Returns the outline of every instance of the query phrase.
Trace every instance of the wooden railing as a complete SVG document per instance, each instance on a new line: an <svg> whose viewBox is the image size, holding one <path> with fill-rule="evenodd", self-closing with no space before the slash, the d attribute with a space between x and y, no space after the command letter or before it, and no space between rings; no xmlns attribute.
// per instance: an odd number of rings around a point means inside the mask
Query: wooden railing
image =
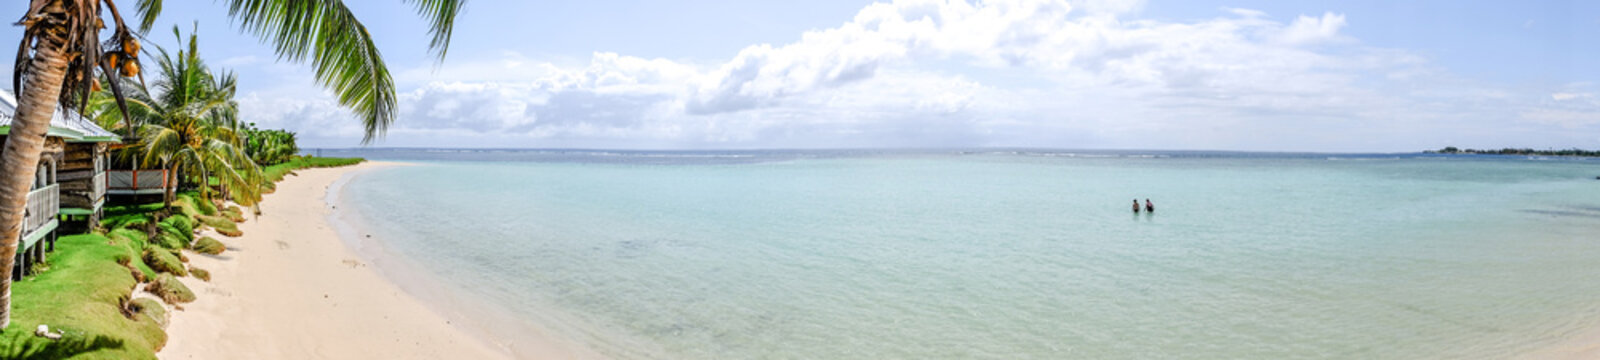
<svg viewBox="0 0 1600 360"><path fill-rule="evenodd" d="M159 193L167 188L167 170L157 169L155 170L110 170L106 171L107 179L107 188L109 193L116 194L145 193Z"/></svg>
<svg viewBox="0 0 1600 360"><path fill-rule="evenodd" d="M108 173L102 172L93 176L92 181L92 196L91 203L97 203L105 197L107 190L108 182L107 184Z"/></svg>
<svg viewBox="0 0 1600 360"><path fill-rule="evenodd" d="M52 184L28 193L22 236L25 236L33 231L42 227L56 218L59 213L59 185Z"/></svg>

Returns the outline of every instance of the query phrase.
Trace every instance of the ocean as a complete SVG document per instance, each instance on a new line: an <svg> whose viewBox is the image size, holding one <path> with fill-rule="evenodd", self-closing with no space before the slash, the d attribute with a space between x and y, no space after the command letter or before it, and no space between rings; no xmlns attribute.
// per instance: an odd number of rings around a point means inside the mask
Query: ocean
<svg viewBox="0 0 1600 360"><path fill-rule="evenodd" d="M356 174L331 195L348 240L405 288L516 351L534 331L574 341L608 358L642 359L1498 359L1552 346L1600 323L1600 159L1412 154L1293 154L1212 152L1018 150L649 151L324 149L322 156L353 156L415 163ZM1133 200L1155 204L1155 213L1129 211Z"/></svg>

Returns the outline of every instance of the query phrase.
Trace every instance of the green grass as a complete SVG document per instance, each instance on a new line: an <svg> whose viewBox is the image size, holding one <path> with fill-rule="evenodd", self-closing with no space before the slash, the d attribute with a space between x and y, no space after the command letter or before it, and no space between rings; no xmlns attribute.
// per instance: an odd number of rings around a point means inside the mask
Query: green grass
<svg viewBox="0 0 1600 360"><path fill-rule="evenodd" d="M310 168L337 167L353 165L366 161L361 158L338 158L316 157L297 157L291 161L269 166L263 168L263 173L265 177L273 182L279 181L290 172L301 169Z"/></svg>
<svg viewBox="0 0 1600 360"><path fill-rule="evenodd" d="M51 270L13 283L12 323L0 335L0 359L155 359L154 351L166 343L166 334L152 317L137 317L131 319L123 315L122 303L127 299L136 282L127 268L117 263L115 257L128 251L125 246L109 244L109 239L99 235L88 234L67 236L59 239L57 251L50 254ZM33 331L40 324L48 325L52 331L64 333L64 338L54 341L34 336Z"/></svg>

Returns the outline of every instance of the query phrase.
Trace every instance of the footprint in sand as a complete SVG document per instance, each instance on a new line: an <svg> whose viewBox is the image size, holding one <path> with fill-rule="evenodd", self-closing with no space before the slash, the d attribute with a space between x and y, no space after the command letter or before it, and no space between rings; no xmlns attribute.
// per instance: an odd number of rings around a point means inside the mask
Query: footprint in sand
<svg viewBox="0 0 1600 360"><path fill-rule="evenodd" d="M280 250L285 250L289 248L291 246L286 242L281 240L277 240L276 243Z"/></svg>

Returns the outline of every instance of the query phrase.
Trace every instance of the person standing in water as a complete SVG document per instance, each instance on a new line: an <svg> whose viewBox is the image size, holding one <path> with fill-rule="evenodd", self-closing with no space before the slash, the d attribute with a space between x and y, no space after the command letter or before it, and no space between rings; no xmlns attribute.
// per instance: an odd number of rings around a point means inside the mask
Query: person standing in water
<svg viewBox="0 0 1600 360"><path fill-rule="evenodd" d="M1132 208L1133 212L1137 214L1138 213L1140 212L1140 205L1138 200L1134 198Z"/></svg>
<svg viewBox="0 0 1600 360"><path fill-rule="evenodd" d="M1153 213L1154 211L1154 207L1152 202L1147 198L1145 201L1145 208L1147 212ZM1137 208L1137 201L1135 201L1135 204Z"/></svg>

